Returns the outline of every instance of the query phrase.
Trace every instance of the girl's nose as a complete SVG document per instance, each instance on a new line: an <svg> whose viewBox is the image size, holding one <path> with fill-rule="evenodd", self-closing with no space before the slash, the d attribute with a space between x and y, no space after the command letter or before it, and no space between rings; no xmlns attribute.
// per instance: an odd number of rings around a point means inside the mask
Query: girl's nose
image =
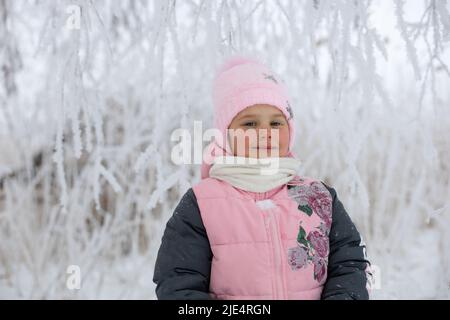
<svg viewBox="0 0 450 320"><path fill-rule="evenodd" d="M271 131L270 133L271 126L269 125L262 125L259 127L258 134L262 137L269 137L270 139Z"/></svg>
<svg viewBox="0 0 450 320"><path fill-rule="evenodd" d="M271 137L271 127L269 126L263 125L259 128L258 133L258 137L260 140L260 142L267 141L265 142L270 143Z"/></svg>

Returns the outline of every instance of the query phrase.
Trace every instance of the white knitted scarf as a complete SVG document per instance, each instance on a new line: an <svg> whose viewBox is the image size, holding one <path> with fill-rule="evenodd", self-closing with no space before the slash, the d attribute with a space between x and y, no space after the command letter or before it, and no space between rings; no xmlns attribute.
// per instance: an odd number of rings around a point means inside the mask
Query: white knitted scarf
<svg viewBox="0 0 450 320"><path fill-rule="evenodd" d="M265 192L288 182L294 178L297 174L301 161L292 157L284 157L252 158L228 156L217 156L214 161L209 172L210 177L225 181L233 186L243 190L255 192Z"/></svg>

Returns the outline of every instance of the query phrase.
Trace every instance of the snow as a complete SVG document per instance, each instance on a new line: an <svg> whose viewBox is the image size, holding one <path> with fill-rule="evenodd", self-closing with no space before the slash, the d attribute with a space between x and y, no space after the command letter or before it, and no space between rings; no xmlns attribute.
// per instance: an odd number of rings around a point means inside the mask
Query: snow
<svg viewBox="0 0 450 320"><path fill-rule="evenodd" d="M442 0L348 1L222 1L218 0L166 1L86 1L0 1L0 50L0 67L4 72L0 82L0 298L60 299L131 298L154 299L153 267L165 225L185 191L200 179L199 164L178 165L172 162L172 132L181 128L191 130L200 120L204 131L212 126L212 82L215 71L225 57L234 53L248 53L264 60L285 83L291 95L297 129L295 152L303 163L302 174L320 179L335 188L340 198L365 240L368 254L379 276L373 299L423 299L450 298L450 237L447 229L450 224L450 47L450 2ZM81 271L81 290L69 290L66 285L69 265L79 266Z"/></svg>

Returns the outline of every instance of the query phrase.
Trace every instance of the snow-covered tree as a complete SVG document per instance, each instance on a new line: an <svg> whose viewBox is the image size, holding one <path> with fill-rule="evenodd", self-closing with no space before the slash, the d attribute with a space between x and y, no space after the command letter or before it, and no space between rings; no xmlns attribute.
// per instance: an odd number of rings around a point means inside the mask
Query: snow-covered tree
<svg viewBox="0 0 450 320"><path fill-rule="evenodd" d="M447 229L450 223L450 3L446 0L353 1L349 0L281 0L251 1L229 0L100 0L0 0L0 298L154 298L153 266L165 224L184 192L201 177L199 164L177 165L171 161L172 134L178 127L193 131L195 121L202 121L204 130L212 126L211 84L217 67L225 57L235 53L255 55L269 65L289 87L298 126L296 151L303 163L302 174L318 178L334 186L365 239L369 256L375 267L374 298L449 298L450 272L450 237Z"/></svg>

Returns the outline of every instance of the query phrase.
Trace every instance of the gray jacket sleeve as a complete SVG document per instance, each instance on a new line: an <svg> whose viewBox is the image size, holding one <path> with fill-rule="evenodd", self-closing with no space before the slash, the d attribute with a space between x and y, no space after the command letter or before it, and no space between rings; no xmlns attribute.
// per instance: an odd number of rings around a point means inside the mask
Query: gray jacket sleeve
<svg viewBox="0 0 450 320"><path fill-rule="evenodd" d="M202 221L196 198L191 187L184 195L175 210L172 216L167 222L158 253L155 265L153 280L156 285L156 294L158 299L163 300L200 300L213 299L209 294L210 271L211 267L212 253L206 231Z"/></svg>
<svg viewBox="0 0 450 320"><path fill-rule="evenodd" d="M329 237L330 245L330 250L328 264L328 275L321 297L324 300L369 300L369 294L366 285L370 274L365 268L371 264L367 259L365 245L361 240L361 236L345 209L342 203L338 198L335 189L328 186L322 182L327 188L331 194L333 200L332 207L332 224Z"/></svg>

